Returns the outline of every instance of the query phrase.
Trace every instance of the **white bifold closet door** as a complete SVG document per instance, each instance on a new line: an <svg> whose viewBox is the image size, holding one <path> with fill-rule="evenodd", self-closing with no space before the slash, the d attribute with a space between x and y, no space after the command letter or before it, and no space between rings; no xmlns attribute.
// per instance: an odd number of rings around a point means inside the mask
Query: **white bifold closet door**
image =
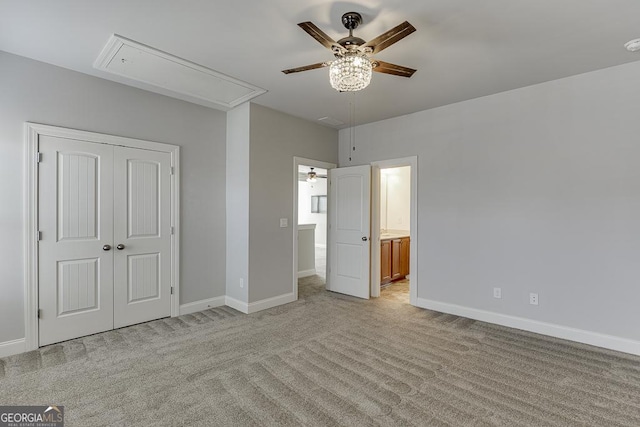
<svg viewBox="0 0 640 427"><path fill-rule="evenodd" d="M43 157L39 166L38 199L40 240L38 249L39 299L39 345L45 345L171 315L170 163L170 154L47 136L42 136L39 141L39 150Z"/></svg>

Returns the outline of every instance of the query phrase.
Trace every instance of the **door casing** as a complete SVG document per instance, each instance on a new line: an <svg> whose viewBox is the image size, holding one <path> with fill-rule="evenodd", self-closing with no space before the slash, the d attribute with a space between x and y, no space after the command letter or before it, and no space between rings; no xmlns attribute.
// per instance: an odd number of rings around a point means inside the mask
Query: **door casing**
<svg viewBox="0 0 640 427"><path fill-rule="evenodd" d="M298 300L298 226L297 228L298 218L298 167L301 165L319 168L327 169L327 171L336 167L336 164L327 162L299 157L293 157L293 212L292 216L293 240L292 286L292 292L294 296L294 301ZM327 261L329 258L329 248L327 243Z"/></svg>
<svg viewBox="0 0 640 427"><path fill-rule="evenodd" d="M380 297L380 291L381 272L380 261L380 169L408 166L411 166L410 193L411 197L410 212L410 234L411 238L410 245L410 278L409 282L410 292L410 304L415 306L417 303L418 293L418 267L417 263L418 255L418 226L417 213L418 200L417 196L418 192L418 160L417 156L373 162L371 162L372 169L371 236L372 245L371 254L371 297Z"/></svg>
<svg viewBox="0 0 640 427"><path fill-rule="evenodd" d="M38 165L40 158L38 151L39 139L42 135L80 140L88 142L128 147L170 153L172 170L171 181L171 224L173 233L171 237L171 284L174 290L171 299L171 317L179 316L179 249L180 233L179 178L180 174L179 165L180 146L115 136L28 122L25 125L25 204L24 208L26 213L25 230L24 314L25 323L25 351L38 349L38 240L39 236L38 223Z"/></svg>

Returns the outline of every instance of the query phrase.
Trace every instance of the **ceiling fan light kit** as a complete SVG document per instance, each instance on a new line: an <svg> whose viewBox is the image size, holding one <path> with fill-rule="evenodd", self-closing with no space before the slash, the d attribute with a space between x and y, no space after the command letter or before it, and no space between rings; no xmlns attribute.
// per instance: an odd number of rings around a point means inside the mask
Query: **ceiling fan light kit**
<svg viewBox="0 0 640 427"><path fill-rule="evenodd" d="M315 172L313 166L310 171L307 173L307 177L306 181L312 183L316 182L317 180L317 173Z"/></svg>
<svg viewBox="0 0 640 427"><path fill-rule="evenodd" d="M282 71L287 74L310 70L329 66L330 70L329 74L331 87L341 92L350 92L362 90L369 85L373 71L405 77L411 77L416 70L410 68L372 59L371 55L376 54L417 30L406 21L368 42L358 37L353 36L353 31L363 22L360 14L356 12L347 12L342 17L342 22L345 28L349 30L349 36L341 39L336 42L311 22L305 22L298 24L300 27L325 47L331 50L336 58L334 61L328 61Z"/></svg>
<svg viewBox="0 0 640 427"><path fill-rule="evenodd" d="M333 61L330 67L330 83L333 88L341 92L354 91L362 90L368 86L371 80L373 66L367 55L357 54L348 54Z"/></svg>

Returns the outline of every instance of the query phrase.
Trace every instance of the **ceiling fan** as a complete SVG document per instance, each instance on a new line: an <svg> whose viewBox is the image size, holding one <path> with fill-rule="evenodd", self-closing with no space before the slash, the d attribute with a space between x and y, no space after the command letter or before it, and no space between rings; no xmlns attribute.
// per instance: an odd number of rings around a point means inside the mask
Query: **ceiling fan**
<svg viewBox="0 0 640 427"><path fill-rule="evenodd" d="M305 173L299 173L299 178L300 176L301 180L305 180L312 183L317 181L317 178L322 178L326 179L328 175L324 174L320 174L316 172L314 167L311 167L309 172Z"/></svg>
<svg viewBox="0 0 640 427"><path fill-rule="evenodd" d="M282 72L288 74L330 66L330 80L332 87L340 91L356 91L364 88L369 84L372 71L410 78L417 70L375 59L371 57L417 30L408 21L404 22L368 42L358 37L353 36L353 32L362 22L362 16L356 12L347 12L342 17L342 23L349 32L349 36L342 38L336 42L311 22L304 22L297 24L321 44L332 51L336 59L332 61L327 61L295 68L283 70Z"/></svg>

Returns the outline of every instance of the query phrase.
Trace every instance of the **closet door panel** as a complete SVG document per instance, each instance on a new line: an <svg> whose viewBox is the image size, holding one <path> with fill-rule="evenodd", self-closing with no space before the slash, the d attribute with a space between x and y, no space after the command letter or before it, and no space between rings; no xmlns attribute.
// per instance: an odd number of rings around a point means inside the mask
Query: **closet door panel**
<svg viewBox="0 0 640 427"><path fill-rule="evenodd" d="M115 245L114 262L114 324L116 328L169 316L171 312L171 198L170 176L171 154L131 148L115 147L114 156L114 241Z"/></svg>
<svg viewBox="0 0 640 427"><path fill-rule="evenodd" d="M45 345L108 330L113 328L113 253L111 249L113 234L113 147L106 145L48 136L40 136L39 148L42 158L39 167L38 223L42 235L38 245L39 301L40 316L39 323L39 346Z"/></svg>

